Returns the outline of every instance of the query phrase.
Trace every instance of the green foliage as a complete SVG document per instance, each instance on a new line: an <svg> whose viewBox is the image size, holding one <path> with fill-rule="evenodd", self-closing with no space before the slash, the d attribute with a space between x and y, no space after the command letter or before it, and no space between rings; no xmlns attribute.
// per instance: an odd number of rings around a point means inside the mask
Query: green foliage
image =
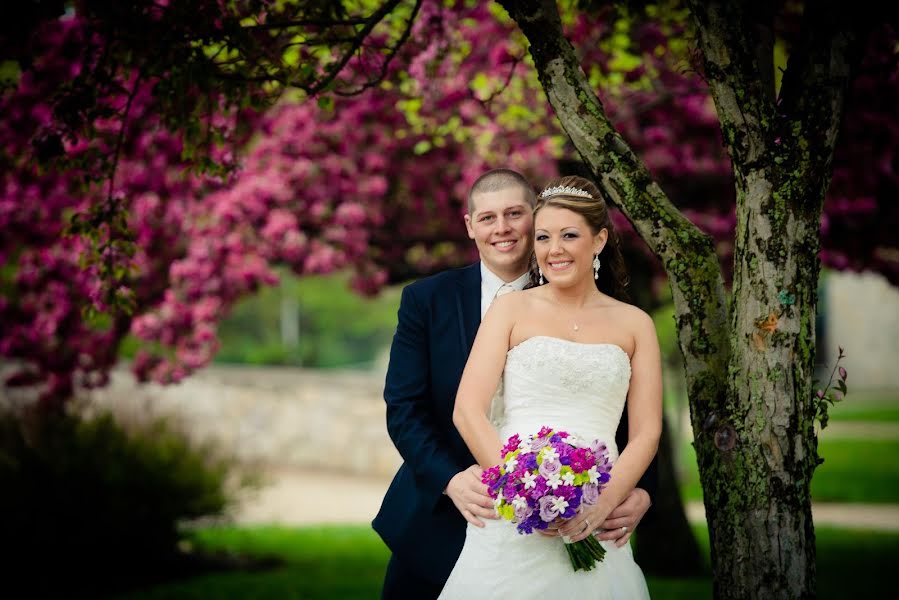
<svg viewBox="0 0 899 600"><path fill-rule="evenodd" d="M286 563L285 567L266 571L235 571L230 573L209 575L159 586L127 597L136 600L163 599L284 598L378 598L389 552L374 532L366 526L336 526L297 529L273 527L240 529L203 529L192 534L190 541L196 548L205 552L252 555L259 557L278 557ZM817 528L819 598L842 598L863 590L862 597L881 597L877 594L892 588L890 570L893 558L899 550L899 534ZM669 578L649 577L648 583L651 596L656 600L711 598L711 578ZM708 531L704 526L694 526L694 532L705 556L709 553Z"/></svg>
<svg viewBox="0 0 899 600"><path fill-rule="evenodd" d="M228 469L227 462L210 458L209 448L194 448L169 425L160 420L145 429L128 431L106 414L85 420L67 415L46 417L36 422L6 416L0 417L0 524L10 557L4 565L4 572L21 576L3 584L27 584L33 592L101 592L163 570L176 559L179 521L222 513L226 505L225 481Z"/></svg>
<svg viewBox="0 0 899 600"><path fill-rule="evenodd" d="M236 305L232 313L222 324L220 330L221 347L216 361L258 364L279 364L321 368L370 365L389 344L396 325L396 313L399 303L399 289L385 289L377 298L363 298L348 288L348 276L344 274L297 278L282 272L282 284L277 288L263 288L259 294ZM295 301L299 314L299 344L295 349L285 346L280 334L281 302L285 296Z"/></svg>

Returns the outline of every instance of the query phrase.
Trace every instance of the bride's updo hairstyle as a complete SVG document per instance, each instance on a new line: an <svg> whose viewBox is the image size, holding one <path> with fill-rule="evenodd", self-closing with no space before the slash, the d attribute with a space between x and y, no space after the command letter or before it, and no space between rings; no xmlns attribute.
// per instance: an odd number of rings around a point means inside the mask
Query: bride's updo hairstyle
<svg viewBox="0 0 899 600"><path fill-rule="evenodd" d="M619 300L629 301L627 290L629 281L620 247L620 239L611 222L607 205L599 190L593 182L578 176L567 176L552 180L538 197L534 212L535 219L540 210L546 207L555 207L567 209L580 214L587 222L594 236L604 228L608 230L608 240L599 256L601 264L596 285L600 291ZM530 281L527 287L535 287L539 285L538 267L535 255L531 259Z"/></svg>

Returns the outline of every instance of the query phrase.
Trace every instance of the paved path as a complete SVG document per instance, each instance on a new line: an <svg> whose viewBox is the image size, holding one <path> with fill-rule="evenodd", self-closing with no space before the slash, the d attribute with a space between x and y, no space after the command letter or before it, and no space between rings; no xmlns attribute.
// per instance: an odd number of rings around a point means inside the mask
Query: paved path
<svg viewBox="0 0 899 600"><path fill-rule="evenodd" d="M237 524L276 524L292 526L341 523L346 524L368 524L376 513L389 483L387 479L337 475L319 471L280 470L265 473L266 485L244 496L233 513ZM812 507L816 525L846 528L899 531L899 505L867 504L817 504ZM698 502L690 502L686 508L690 522L703 522L705 518L703 506Z"/></svg>

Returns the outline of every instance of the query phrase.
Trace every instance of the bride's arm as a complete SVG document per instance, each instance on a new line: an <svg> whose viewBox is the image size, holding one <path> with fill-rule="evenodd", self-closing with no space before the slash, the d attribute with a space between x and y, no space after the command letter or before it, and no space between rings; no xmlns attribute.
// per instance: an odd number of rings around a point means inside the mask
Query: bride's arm
<svg viewBox="0 0 899 600"><path fill-rule="evenodd" d="M488 419L489 408L504 368L514 317L518 293L511 293L496 299L490 307L481 324L463 373L457 393L453 415L453 421L464 441L481 467L485 469L500 463L502 444L496 430Z"/></svg>
<svg viewBox="0 0 899 600"><path fill-rule="evenodd" d="M635 348L631 361L631 378L627 402L629 426L628 443L611 470L611 479L603 489L596 504L585 513L591 531L600 526L610 512L616 508L635 486L651 462L657 451L662 428L662 396L661 361L658 341L652 319L640 310L636 321ZM589 535L589 531L582 532L583 524L578 518L560 529L560 533L570 536L572 541L578 541Z"/></svg>

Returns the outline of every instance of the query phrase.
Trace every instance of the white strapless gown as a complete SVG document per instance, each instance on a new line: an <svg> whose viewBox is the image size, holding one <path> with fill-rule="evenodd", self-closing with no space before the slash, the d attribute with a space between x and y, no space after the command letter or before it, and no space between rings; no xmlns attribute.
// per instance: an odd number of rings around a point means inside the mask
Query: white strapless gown
<svg viewBox="0 0 899 600"><path fill-rule="evenodd" d="M515 432L524 437L535 433L544 425L569 432L586 441L597 439L606 442L613 462L618 456L615 435L626 399L631 373L629 357L620 347L610 344L585 344L554 337L539 336L528 339L509 350L503 378L503 409L498 431L503 442ZM553 598L630 600L650 598L644 577L634 560L629 543L619 549L612 542L601 542L606 551L605 559L590 571L574 571L561 539L538 534L520 535L512 523L502 520L487 520L485 529L468 525L463 550L441 594L440 599L478 600L495 598L538 599Z"/></svg>

